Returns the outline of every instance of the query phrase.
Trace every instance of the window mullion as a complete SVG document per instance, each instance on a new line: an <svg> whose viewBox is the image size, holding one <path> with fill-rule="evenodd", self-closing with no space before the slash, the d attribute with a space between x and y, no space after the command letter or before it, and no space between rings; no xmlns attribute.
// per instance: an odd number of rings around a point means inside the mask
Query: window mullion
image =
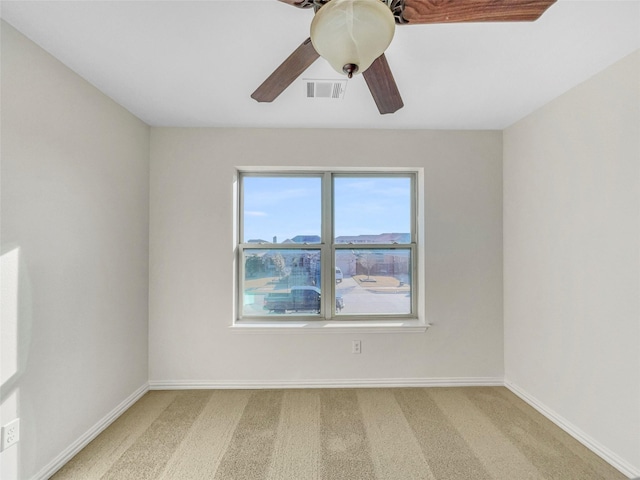
<svg viewBox="0 0 640 480"><path fill-rule="evenodd" d="M330 172L325 172L323 176L322 191L322 252L321 256L322 266L322 276L323 310L324 318L329 319L333 317L333 303L334 290L332 284L333 275L331 270L333 263L332 253L333 233L333 210L332 187L332 176Z"/></svg>

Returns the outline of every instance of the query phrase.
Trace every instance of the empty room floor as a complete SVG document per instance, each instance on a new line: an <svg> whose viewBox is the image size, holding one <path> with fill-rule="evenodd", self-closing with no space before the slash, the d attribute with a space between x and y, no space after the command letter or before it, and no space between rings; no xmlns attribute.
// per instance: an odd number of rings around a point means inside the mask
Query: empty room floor
<svg viewBox="0 0 640 480"><path fill-rule="evenodd" d="M290 479L471 480L555 479L560 480L622 480L626 477L503 387L456 387L452 388L420 388L150 391L64 466L52 479L151 479L212 479L227 480Z"/></svg>

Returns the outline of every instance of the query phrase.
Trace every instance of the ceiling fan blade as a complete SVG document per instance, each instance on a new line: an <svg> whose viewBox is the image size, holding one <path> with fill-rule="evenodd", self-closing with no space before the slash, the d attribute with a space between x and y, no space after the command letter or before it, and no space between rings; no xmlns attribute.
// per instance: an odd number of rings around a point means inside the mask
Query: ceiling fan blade
<svg viewBox="0 0 640 480"><path fill-rule="evenodd" d="M404 0L403 18L410 24L473 22L527 21L535 21L557 0L423 0Z"/></svg>
<svg viewBox="0 0 640 480"><path fill-rule="evenodd" d="M313 6L313 0L278 0L280 1L287 4L297 7L302 8L309 8Z"/></svg>
<svg viewBox="0 0 640 480"><path fill-rule="evenodd" d="M375 60L369 68L362 73L377 106L381 114L393 113L404 106L403 102L388 63L384 54L383 54Z"/></svg>
<svg viewBox="0 0 640 480"><path fill-rule="evenodd" d="M276 98L300 75L316 60L319 56L312 44L309 37L254 91L251 97L259 102L271 102Z"/></svg>

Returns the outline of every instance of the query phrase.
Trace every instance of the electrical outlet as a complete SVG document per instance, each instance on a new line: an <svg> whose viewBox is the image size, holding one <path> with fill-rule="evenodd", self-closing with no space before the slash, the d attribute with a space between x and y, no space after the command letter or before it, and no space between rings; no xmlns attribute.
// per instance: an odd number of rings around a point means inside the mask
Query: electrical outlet
<svg viewBox="0 0 640 480"><path fill-rule="evenodd" d="M3 451L12 445L19 441L20 425L20 420L21 419L17 418L6 425L2 427L2 439L1 446Z"/></svg>
<svg viewBox="0 0 640 480"><path fill-rule="evenodd" d="M361 341L359 340L353 340L352 343L352 353L355 354L360 354L361 352Z"/></svg>

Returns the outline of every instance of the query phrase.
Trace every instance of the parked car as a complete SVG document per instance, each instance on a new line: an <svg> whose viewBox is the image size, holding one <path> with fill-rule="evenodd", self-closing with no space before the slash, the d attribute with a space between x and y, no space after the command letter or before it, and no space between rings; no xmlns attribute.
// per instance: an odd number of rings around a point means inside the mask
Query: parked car
<svg viewBox="0 0 640 480"><path fill-rule="evenodd" d="M343 274L340 268L336 267L335 270L335 279L336 283L341 283L343 279Z"/></svg>
<svg viewBox="0 0 640 480"><path fill-rule="evenodd" d="M293 286L290 292L275 292L267 294L264 298L263 309L278 314L283 314L287 312L291 312L310 311L314 313L320 313L321 307L321 293L320 289L314 286ZM344 305L342 296L336 296L336 310L340 311Z"/></svg>
<svg viewBox="0 0 640 480"><path fill-rule="evenodd" d="M276 313L284 313L287 311L313 311L320 314L320 306L321 292L319 288L312 286L293 286L290 292L278 292L270 293L265 296L263 309Z"/></svg>

